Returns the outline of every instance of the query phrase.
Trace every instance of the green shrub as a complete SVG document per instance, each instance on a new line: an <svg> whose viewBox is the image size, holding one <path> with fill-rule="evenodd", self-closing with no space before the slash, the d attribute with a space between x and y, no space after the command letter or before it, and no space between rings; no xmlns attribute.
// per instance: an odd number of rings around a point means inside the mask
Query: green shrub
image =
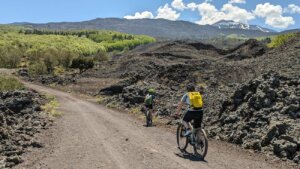
<svg viewBox="0 0 300 169"><path fill-rule="evenodd" d="M7 68L15 68L21 63L22 49L19 48L15 46L0 46L0 67Z"/></svg>
<svg viewBox="0 0 300 169"><path fill-rule="evenodd" d="M71 66L71 68L78 69L80 70L80 73L84 73L83 72L94 67L94 60L91 58L77 58L73 60Z"/></svg>
<svg viewBox="0 0 300 169"><path fill-rule="evenodd" d="M54 67L54 69L53 74L56 75L63 75L65 73L65 69L62 67Z"/></svg>
<svg viewBox="0 0 300 169"><path fill-rule="evenodd" d="M106 61L107 61L111 59L107 52L105 51L99 51L93 56L95 58L93 59L99 62Z"/></svg>
<svg viewBox="0 0 300 169"><path fill-rule="evenodd" d="M23 89L24 87L24 86L20 81L15 78L11 77L3 76L0 75L0 91L7 91L19 89Z"/></svg>
<svg viewBox="0 0 300 169"><path fill-rule="evenodd" d="M53 96L46 95L46 96L49 101L48 103L42 106L42 109L46 112L52 117L58 117L62 115L62 112L58 111L57 108L59 107L59 103L56 98L57 97Z"/></svg>
<svg viewBox="0 0 300 169"><path fill-rule="evenodd" d="M271 48L276 48L281 46L285 43L288 42L286 41L296 36L296 34L294 33L287 33L289 34L284 34L276 36L276 37L271 40L271 43L268 44L268 47Z"/></svg>
<svg viewBox="0 0 300 169"><path fill-rule="evenodd" d="M40 62L35 62L37 63L31 64L29 66L29 74L34 75L41 75L46 74L48 73L47 68L44 64Z"/></svg>

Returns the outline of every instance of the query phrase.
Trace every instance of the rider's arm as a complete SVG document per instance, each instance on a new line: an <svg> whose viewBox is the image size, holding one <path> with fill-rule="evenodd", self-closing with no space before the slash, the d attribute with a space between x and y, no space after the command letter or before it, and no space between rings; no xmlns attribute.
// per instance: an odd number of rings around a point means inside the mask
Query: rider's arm
<svg viewBox="0 0 300 169"><path fill-rule="evenodd" d="M184 94L179 103L178 104L177 113L175 114L180 115L180 113L184 104L185 104L188 96L186 95L188 94Z"/></svg>
<svg viewBox="0 0 300 169"><path fill-rule="evenodd" d="M177 113L175 114L180 115L181 110L183 105L183 102L181 100L178 104Z"/></svg>

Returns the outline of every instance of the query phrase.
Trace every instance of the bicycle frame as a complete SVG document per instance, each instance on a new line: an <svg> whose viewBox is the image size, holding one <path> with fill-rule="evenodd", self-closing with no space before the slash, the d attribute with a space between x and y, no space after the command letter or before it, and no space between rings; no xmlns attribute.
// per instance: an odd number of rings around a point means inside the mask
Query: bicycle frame
<svg viewBox="0 0 300 169"><path fill-rule="evenodd" d="M203 158L204 159L207 153L208 146L208 142L206 133L202 127L196 128L195 129L191 122L188 122L188 124L191 128L192 129L192 133L189 137L185 137L187 143L183 143L186 142L182 140L180 141L180 137L183 138L180 133L182 132L185 127L183 123L183 119L184 115L182 113L182 117L180 121L178 121L177 136L177 141L178 147L181 151L185 151L186 147L187 149L188 144L192 145L194 149L194 153L201 156L201 158ZM198 142L199 137L198 132L202 132L200 133L203 134L201 138L201 143ZM200 153L199 150L199 146L201 146L200 149ZM179 142L183 141L182 143ZM183 148L182 146L183 144ZM191 136L193 137L190 137Z"/></svg>

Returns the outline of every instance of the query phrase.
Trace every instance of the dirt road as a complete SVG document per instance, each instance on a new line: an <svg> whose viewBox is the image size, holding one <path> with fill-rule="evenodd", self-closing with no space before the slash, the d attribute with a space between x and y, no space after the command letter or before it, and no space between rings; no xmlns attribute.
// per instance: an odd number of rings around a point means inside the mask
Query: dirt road
<svg viewBox="0 0 300 169"><path fill-rule="evenodd" d="M179 152L176 146L175 134L156 127L147 128L143 127L143 123L139 121L127 114L111 110L104 107L78 98L70 94L40 86L29 84L28 86L39 91L46 92L55 95L60 103L60 109L65 114L58 120L51 131L51 138L46 138L47 133L44 138L46 142L44 150L33 151L25 156L25 163L16 168L20 168L83 169L94 169L98 168L113 169L186 169L243 169L257 169L261 168L266 169L286 168L285 164L281 166L277 163L271 164L267 162L260 156L245 152L233 146L224 143L213 141L210 142L208 155L205 161L200 161L188 155L182 156L176 154Z"/></svg>

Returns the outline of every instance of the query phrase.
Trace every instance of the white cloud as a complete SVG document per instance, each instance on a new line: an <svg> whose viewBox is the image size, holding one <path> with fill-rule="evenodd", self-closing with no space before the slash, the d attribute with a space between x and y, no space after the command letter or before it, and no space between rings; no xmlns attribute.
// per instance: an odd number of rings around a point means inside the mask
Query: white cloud
<svg viewBox="0 0 300 169"><path fill-rule="evenodd" d="M195 11L198 7L199 6L195 3L193 2L188 4L187 3L187 8L193 10L191 11Z"/></svg>
<svg viewBox="0 0 300 169"><path fill-rule="evenodd" d="M198 10L202 18L200 19L202 20L195 22L202 25L209 24L213 24L221 20L232 20L238 22L246 23L250 20L254 19L255 17L252 13L247 11L244 9L238 7L231 4L224 4L221 10L219 10L213 5L209 3L205 2L203 3L198 5Z"/></svg>
<svg viewBox="0 0 300 169"><path fill-rule="evenodd" d="M266 24L267 24L276 28L283 28L281 29L289 27L291 25L295 24L295 22L293 18L294 17L289 17L280 16L276 17L267 17L266 20Z"/></svg>
<svg viewBox="0 0 300 169"><path fill-rule="evenodd" d="M152 13L148 11L145 11L141 13L137 12L133 16L131 15L124 16L124 18L129 19L143 19L147 18L151 19L154 18L154 17Z"/></svg>
<svg viewBox="0 0 300 169"><path fill-rule="evenodd" d="M194 2L192 2L186 5L183 1L184 0L173 0L171 6L175 9L182 11L182 10L189 9L193 11L195 11L198 7L198 5ZM207 0L204 2L208 1L212 1L210 0Z"/></svg>
<svg viewBox="0 0 300 169"><path fill-rule="evenodd" d="M227 21L228 20L233 20L237 22L247 23L250 20L255 19L255 17L253 13L249 12L246 10L238 7L231 4L224 4L221 10L222 11L225 13Z"/></svg>
<svg viewBox="0 0 300 169"><path fill-rule="evenodd" d="M158 13L156 17L158 19L162 19L173 20L173 21L178 19L180 17L180 13L177 13L176 11L169 7L169 4L165 4L162 8L162 6L158 8L160 9L157 10Z"/></svg>
<svg viewBox="0 0 300 169"><path fill-rule="evenodd" d="M284 13L290 13L291 14L300 13L300 6L298 6L294 4L290 4L290 5L287 6L289 7L284 8Z"/></svg>
<svg viewBox="0 0 300 169"><path fill-rule="evenodd" d="M225 15L224 13L217 10L215 6L209 3L204 2L204 3L198 5L198 10L202 18L200 19L202 20L195 22L202 25L208 24L212 24L220 20L225 17Z"/></svg>
<svg viewBox="0 0 300 169"><path fill-rule="evenodd" d="M228 3L232 4L237 3L246 3L246 0L230 0Z"/></svg>
<svg viewBox="0 0 300 169"><path fill-rule="evenodd" d="M281 6L279 5L273 5L269 3L264 3L266 4L259 4L257 5L255 11L254 9L254 14L255 14L260 17L265 18L265 22L266 24L276 28L286 28L291 25L295 24L293 17L287 16L283 16L283 10Z"/></svg>
<svg viewBox="0 0 300 169"><path fill-rule="evenodd" d="M280 15L282 15L282 7L279 5L273 5L269 3L264 3L266 4L259 4L257 5L255 10L254 11L255 14L260 17L276 17Z"/></svg>
<svg viewBox="0 0 300 169"><path fill-rule="evenodd" d="M187 8L183 2L182 0L173 0L173 2L171 4L172 7L178 10L183 10Z"/></svg>

